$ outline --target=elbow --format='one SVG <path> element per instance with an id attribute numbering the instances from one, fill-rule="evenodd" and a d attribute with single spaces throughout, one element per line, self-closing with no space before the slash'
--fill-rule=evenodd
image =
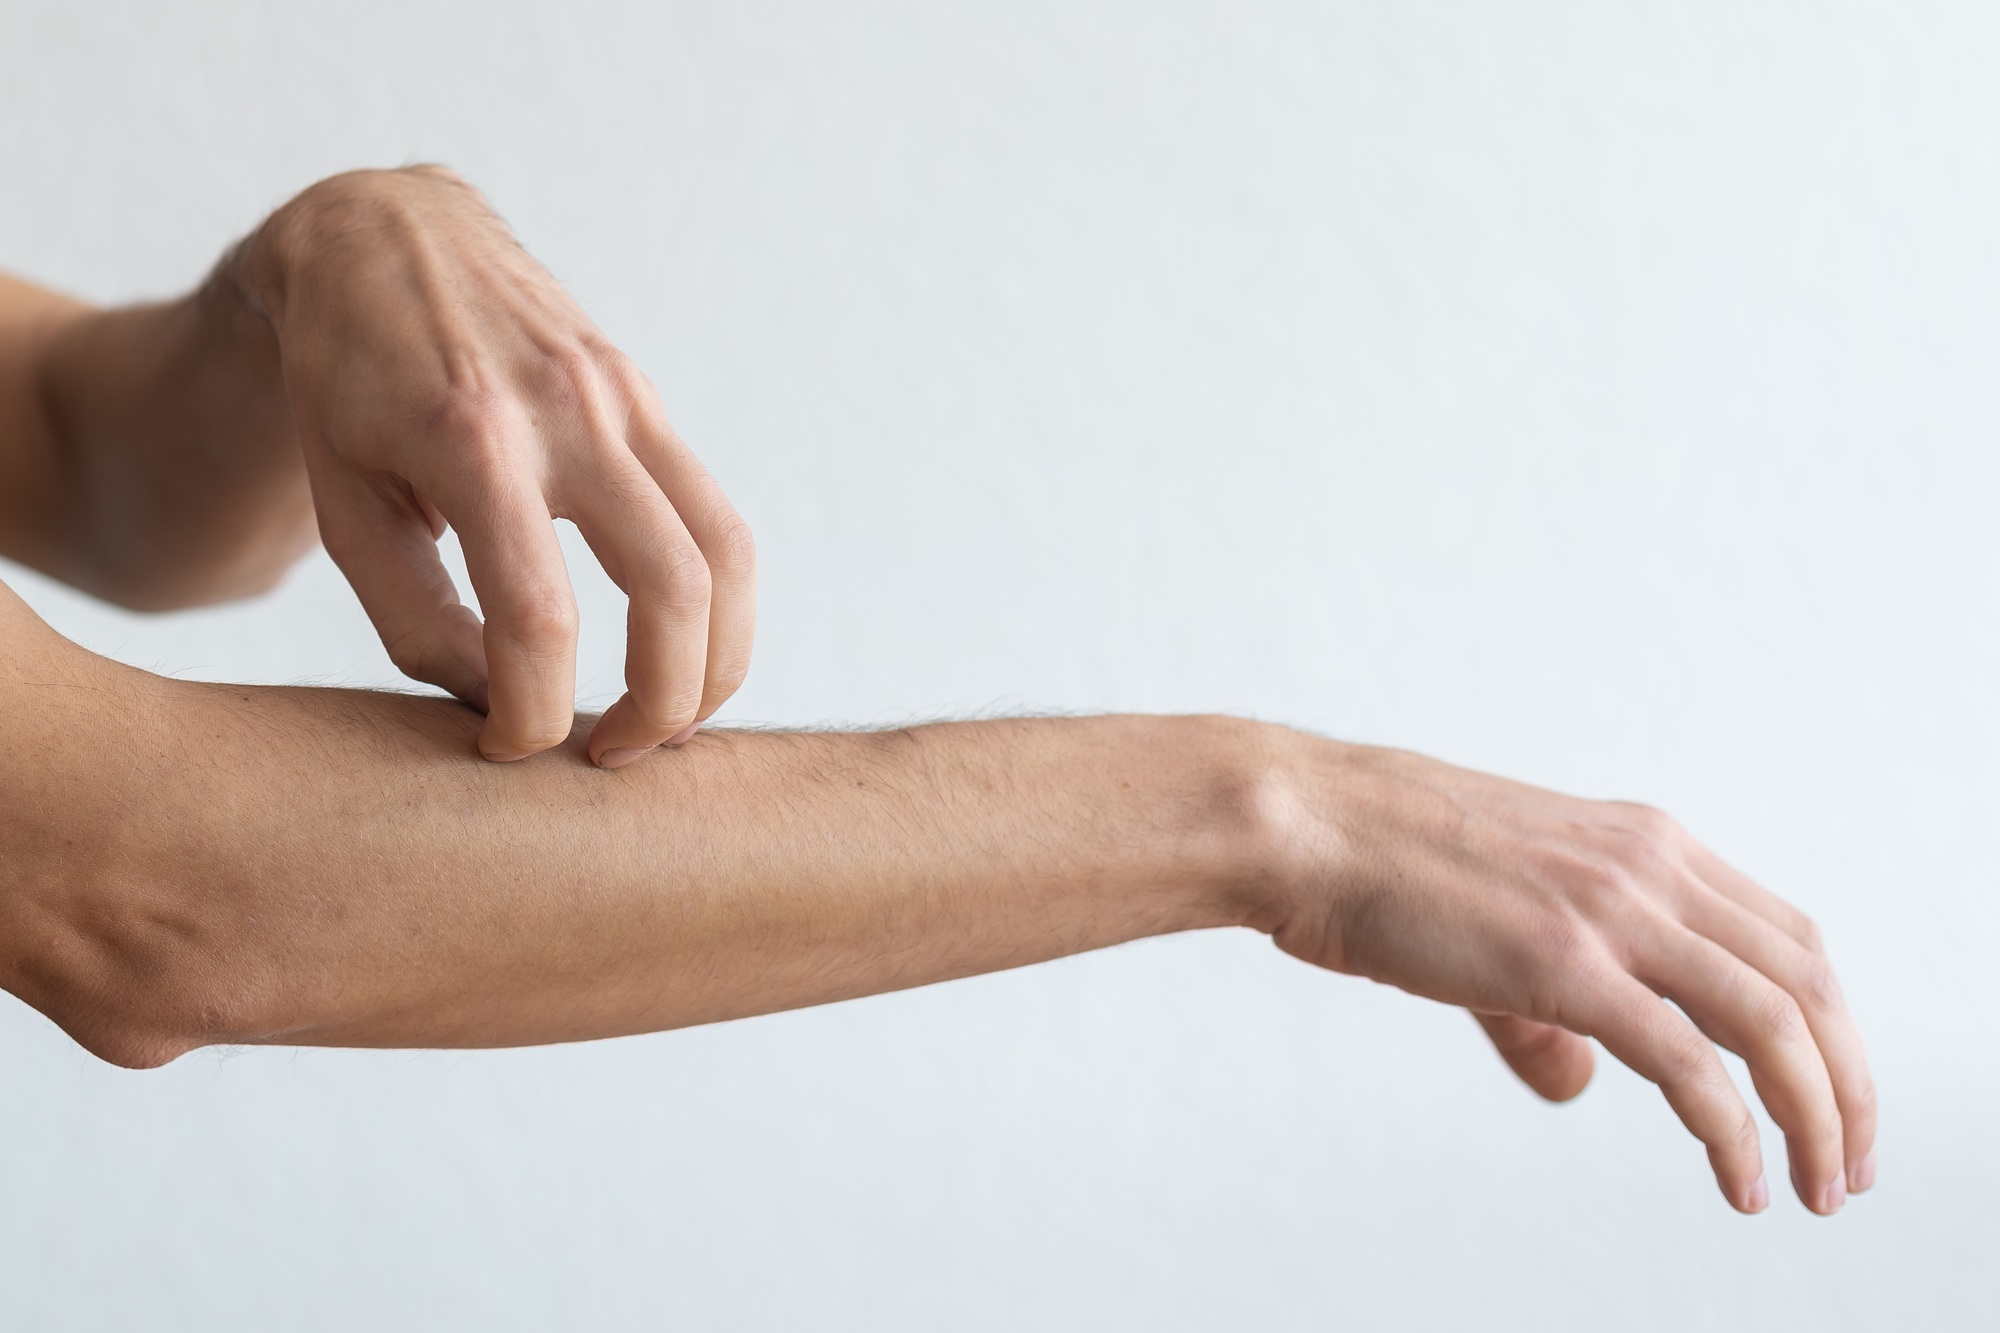
<path id="1" fill-rule="evenodd" d="M 209 1043 L 197 1037 L 189 1026 L 173 1021 L 155 1006 L 135 1003 L 131 997 L 114 994 L 86 996 L 60 993 L 45 997 L 37 996 L 29 1001 L 88 1053 L 109 1064 L 129 1070 L 148 1070 L 165 1066 L 192 1050 Z"/>
<path id="2" fill-rule="evenodd" d="M 88 1053 L 109 1064 L 134 1071 L 161 1068 L 191 1051 L 221 1039 L 204 1031 L 206 1025 L 199 1020 L 200 1006 L 183 998 L 181 982 L 141 981 L 137 976 L 110 976 L 91 986 L 57 985 L 30 1001 Z"/>
<path id="3" fill-rule="evenodd" d="M 98 910 L 85 923 L 49 924 L 29 938 L 38 943 L 8 959 L 6 988 L 44 1014 L 82 1048 L 107 1063 L 132 1070 L 156 1069 L 199 1047 L 237 1039 L 242 1026 L 230 1019 L 235 1006 L 227 1000 L 209 949 L 192 946 L 185 933 L 151 913 Z"/>
<path id="4" fill-rule="evenodd" d="M 66 1027 L 67 1033 L 84 1049 L 106 1063 L 125 1069 L 139 1071 L 163 1067 L 204 1043 L 168 1036 L 121 1020 L 109 1025 L 94 1025 L 84 1028 Z"/>
<path id="5" fill-rule="evenodd" d="M 227 839 L 229 795 L 195 781 L 203 770 L 186 762 L 191 741 L 203 734 L 189 723 L 191 687 L 100 659 L 58 637 L 18 603 L 0 607 L 0 629 L 13 637 L 3 657 L 32 688 L 15 688 L 0 679 L 0 745 L 24 760 L 0 765 L 0 987 L 43 1014 L 93 1055 L 121 1067 L 153 1069 L 200 1045 L 239 1039 L 286 989 L 285 938 L 257 930 L 256 918 L 233 888 L 252 882 Z M 87 735 L 109 740 L 92 750 L 76 742 Z"/>

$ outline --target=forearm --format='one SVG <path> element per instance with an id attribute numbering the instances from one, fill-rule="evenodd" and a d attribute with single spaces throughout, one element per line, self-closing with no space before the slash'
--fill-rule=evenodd
<path id="1" fill-rule="evenodd" d="M 48 425 L 43 491 L 16 526 L 18 557 L 87 591 L 138 609 L 160 609 L 223 599 L 261 590 L 298 556 L 312 538 L 311 503 L 287 405 L 274 334 L 243 296 L 227 261 L 199 289 L 176 301 L 104 310 L 75 307 L 43 328 L 28 363 Z"/>
<path id="2" fill-rule="evenodd" d="M 516 766 L 470 763 L 477 716 L 451 702 L 358 692 L 217 687 L 149 679 L 148 719 L 107 773 L 78 778 L 45 815 L 117 834 L 82 868 L 67 838 L 66 871 L 15 888 L 9 938 L 62 941 L 10 970 L 10 985 L 110 1059 L 145 1065 L 209 1042 L 479 1047 L 579 1039 L 689 1025 L 856 996 L 1015 966 L 1158 933 L 1241 921 L 1264 873 L 1257 836 L 1258 729 L 1225 719 L 1108 718 L 951 724 L 863 734 L 709 733 L 646 764 L 611 773 L 590 766 L 576 742 Z"/>
<path id="3" fill-rule="evenodd" d="M 513 766 L 475 762 L 476 715 L 454 702 L 361 692 L 233 687 L 167 681 L 82 652 L 0 590 L 0 980 L 107 1060 L 144 1067 L 210 1042 L 476 1046 L 572 1040 L 716 1021 L 1031 963 L 1150 934 L 1239 923 L 1267 930 L 1287 953 L 1472 1009 L 1521 1076 L 1549 1097 L 1574 1096 L 1591 1068 L 1584 1033 L 1661 1086 L 1741 1210 L 1767 1203 L 1756 1125 L 1704 1036 L 1742 1053 L 1790 1148 L 1794 1186 L 1811 1208 L 1829 1213 L 1873 1178 L 1874 1093 L 1860 1042 L 1812 923 L 1646 807 L 1579 800 L 1391 751 L 1353 747 L 1233 719 L 1129 717 L 950 724 L 865 734 L 704 734 L 643 764 L 609 771 L 588 764 L 579 739 Z"/>
<path id="4" fill-rule="evenodd" d="M 60 484 L 56 435 L 48 408 L 42 374 L 50 342 L 63 327 L 89 312 L 89 306 L 0 272 L 0 554 L 47 569 L 53 561 L 54 526 L 49 511 Z"/>

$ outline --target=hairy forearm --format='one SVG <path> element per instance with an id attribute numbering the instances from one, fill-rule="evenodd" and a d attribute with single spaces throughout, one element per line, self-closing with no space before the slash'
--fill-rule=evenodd
<path id="1" fill-rule="evenodd" d="M 570 1040 L 676 1027 L 846 998 L 1028 963 L 1153 934 L 1241 921 L 1260 886 L 1259 729 L 1227 719 L 1106 718 L 949 724 L 861 734 L 715 733 L 616 773 L 591 767 L 576 742 L 516 766 L 469 763 L 478 717 L 452 702 L 361 692 L 204 686 L 130 674 L 116 688 L 144 721 L 120 754 L 42 784 L 40 856 L 16 864 L 7 939 L 46 942 L 10 960 L 8 984 L 94 1049 L 125 1064 L 149 1064 L 211 1042 L 479 1047 Z"/>

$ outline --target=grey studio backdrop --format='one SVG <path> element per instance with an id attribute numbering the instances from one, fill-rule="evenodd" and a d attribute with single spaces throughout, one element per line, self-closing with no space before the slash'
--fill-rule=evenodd
<path id="1" fill-rule="evenodd" d="M 2000 1317 L 1995 818 L 2000 808 L 2000 154 L 2000 10 L 1982 4 L 1350 3 L 0 4 L 0 263 L 102 301 L 177 292 L 268 208 L 322 173 L 430 158 L 463 168 L 662 389 L 672 414 L 761 538 L 759 657 L 728 720 L 863 725 L 1006 710 L 1230 710 L 1417 749 L 1568 790 L 1654 801 L 1824 923 L 1882 1084 L 1881 1185 L 1829 1223 L 1781 1196 L 1762 1219 L 1733 1217 L 1655 1090 L 1608 1065 L 1578 1104 L 1550 1109 L 1517 1086 L 1464 1015 L 1290 961 L 1250 933 L 1165 939 L 1016 973 L 698 1031 L 518 1053 L 202 1051 L 148 1074 L 99 1065 L 24 1005 L 0 999 L 0 1323 L 26 1329 L 1982 1329 Z M 121 614 L 11 566 L 4 576 L 60 630 L 118 659 L 186 677 L 395 686 L 398 680 L 337 572 L 319 555 L 258 603 L 157 619 Z M 579 685 L 601 707 L 619 688 L 622 601 L 568 533 L 585 619 Z"/>

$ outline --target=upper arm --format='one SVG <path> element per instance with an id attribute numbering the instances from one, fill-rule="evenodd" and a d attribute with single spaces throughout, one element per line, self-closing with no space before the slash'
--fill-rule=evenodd
<path id="1" fill-rule="evenodd" d="M 50 520 L 57 483 L 58 460 L 54 431 L 37 381 L 42 349 L 55 329 L 88 308 L 78 302 L 0 272 L 0 553 L 42 568 L 49 568 L 54 530 Z"/>

